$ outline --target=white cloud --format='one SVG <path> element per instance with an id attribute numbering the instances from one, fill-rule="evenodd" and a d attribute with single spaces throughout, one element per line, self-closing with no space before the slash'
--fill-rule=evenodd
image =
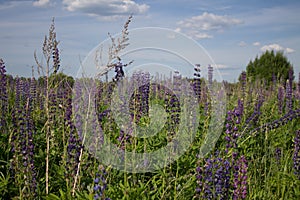
<path id="1" fill-rule="evenodd" d="M 263 45 L 265 46 L 261 47 L 261 51 L 272 51 L 270 50 L 279 51 L 283 51 L 287 53 L 293 53 L 294 51 L 295 50 L 287 47 L 287 48 L 281 46 L 281 45 L 274 43 L 275 44 Z"/>
<path id="2" fill-rule="evenodd" d="M 243 47 L 247 45 L 247 43 L 246 42 L 242 41 L 237 44 L 241 47 Z"/>
<path id="3" fill-rule="evenodd" d="M 149 8 L 150 7 L 146 4 L 139 4 L 132 0 L 110 0 L 112 1 L 102 0 L 63 0 L 63 4 L 68 11 L 80 11 L 85 13 L 91 16 L 95 16 L 99 18 L 100 19 L 106 20 L 113 19 L 117 18 L 121 16 L 133 14 L 141 14 L 146 13 L 146 12 Z"/>
<path id="4" fill-rule="evenodd" d="M 260 46 L 261 45 L 260 42 L 255 42 L 254 41 L 253 46 Z"/>
<path id="5" fill-rule="evenodd" d="M 32 1 L 24 0 L 18 0 L 20 1 L 13 0 L 15 1 L 9 0 L 0 0 L 0 10 L 4 10 L 13 9 L 17 7 L 23 7 L 29 5 L 33 4 L 32 3 Z"/>
<path id="6" fill-rule="evenodd" d="M 198 31 L 190 31 L 186 33 L 188 34 L 187 35 L 191 36 L 195 39 L 206 39 L 213 38 L 213 36 L 207 33 L 202 32 Z"/>
<path id="7" fill-rule="evenodd" d="M 213 38 L 213 36 L 207 33 L 198 31 L 196 30 L 186 30 L 185 33 L 187 36 L 193 37 L 192 38 L 197 40 L 198 39 L 202 39 Z M 182 32 L 182 28 L 178 28 L 180 27 L 177 28 L 173 31 L 178 32 Z"/>
<path id="8" fill-rule="evenodd" d="M 287 53 L 291 53 L 295 52 L 295 50 L 290 48 L 286 48 L 285 50 Z"/>
<path id="9" fill-rule="evenodd" d="M 237 25 L 242 23 L 242 21 L 238 19 L 232 18 L 228 16 L 216 15 L 212 13 L 210 13 L 204 12 L 202 15 L 194 16 L 190 18 L 182 20 L 177 23 L 178 25 L 178 30 L 181 30 L 194 38 L 198 39 L 207 38 L 212 38 L 213 36 L 207 32 L 213 31 L 217 31 L 220 32 L 231 27 L 232 26 Z"/>
<path id="10" fill-rule="evenodd" d="M 265 46 L 261 47 L 261 51 L 272 51 L 270 50 L 278 51 L 282 51 L 285 49 L 283 47 L 278 44 L 271 44 L 267 45 L 263 45 Z"/>
<path id="11" fill-rule="evenodd" d="M 33 4 L 33 6 L 40 7 L 46 7 L 50 6 L 50 0 L 37 0 L 39 1 L 34 1 Z"/>

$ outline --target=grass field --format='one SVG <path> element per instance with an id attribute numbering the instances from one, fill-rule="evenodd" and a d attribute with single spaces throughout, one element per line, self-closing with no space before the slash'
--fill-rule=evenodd
<path id="1" fill-rule="evenodd" d="M 287 83 L 276 80 L 269 86 L 259 82 L 248 82 L 246 76 L 238 83 L 223 83 L 226 101 L 226 111 L 221 134 L 212 150 L 203 158 L 198 154 L 209 131 L 209 127 L 212 116 L 213 98 L 208 86 L 211 80 L 205 81 L 198 77 L 188 80 L 197 97 L 197 130 L 189 148 L 173 163 L 149 172 L 137 173 L 117 170 L 112 165 L 107 165 L 83 143 L 84 136 L 94 128 L 91 123 L 89 128 L 79 129 L 86 124 L 85 119 L 81 119 L 76 114 L 80 108 L 74 108 L 74 95 L 78 89 L 77 80 L 60 73 L 38 78 L 29 78 L 13 77 L 6 74 L 3 61 L 1 65 L 0 86 L 1 95 L 0 104 L 1 131 L 0 138 L 0 199 L 252 199 L 288 199 L 300 199 L 300 83 L 290 79 Z M 97 139 L 97 150 L 105 141 L 104 136 L 118 148 L 131 152 L 152 152 L 165 146 L 174 138 L 183 120 L 179 117 L 185 108 L 174 93 L 175 87 L 170 90 L 153 83 L 149 76 L 147 81 L 129 96 L 128 110 L 131 122 L 142 127 L 149 127 L 150 119 L 161 118 L 155 110 L 154 104 L 165 111 L 165 122 L 156 134 L 146 138 L 139 138 L 120 128 L 110 106 L 113 88 L 117 87 L 116 82 L 96 82 L 97 89 L 92 98 L 95 106 L 96 120 L 104 135 L 91 139 Z M 147 80 L 147 74 L 136 73 L 137 80 Z M 180 84 L 175 90 L 184 92 Z"/>

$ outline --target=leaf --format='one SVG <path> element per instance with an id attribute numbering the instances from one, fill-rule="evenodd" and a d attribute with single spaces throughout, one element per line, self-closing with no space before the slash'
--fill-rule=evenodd
<path id="1" fill-rule="evenodd" d="M 46 197 L 46 200 L 60 200 L 61 198 L 56 195 L 52 193 L 50 194 Z"/>

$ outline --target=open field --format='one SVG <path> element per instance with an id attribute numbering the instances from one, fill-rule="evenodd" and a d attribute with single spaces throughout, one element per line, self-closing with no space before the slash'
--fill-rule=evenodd
<path id="1" fill-rule="evenodd" d="M 213 104 L 209 88 L 210 79 L 207 83 L 197 76 L 189 81 L 197 97 L 198 111 L 197 131 L 186 152 L 174 162 L 156 170 L 140 173 L 120 171 L 111 166 L 103 164 L 95 152 L 105 143 L 104 137 L 121 149 L 131 152 L 152 152 L 163 147 L 174 138 L 179 129 L 180 117 L 184 107 L 174 93 L 175 87 L 170 90 L 155 84 L 149 79 L 130 96 L 129 109 L 131 123 L 144 127 L 149 126 L 149 119 L 155 119 L 155 113 L 151 112 L 154 108 L 153 104 L 159 105 L 161 110 L 165 110 L 165 124 L 156 134 L 147 138 L 136 138 L 126 130 L 122 130 L 114 119 L 116 117 L 110 107 L 113 88 L 117 86 L 116 82 L 97 82 L 97 88 L 94 98 L 97 122 L 103 134 L 91 139 L 97 140 L 96 151 L 89 151 L 87 146 L 82 143 L 85 135 L 90 131 L 92 127 L 79 129 L 85 125 L 84 119 L 76 119 L 77 108 L 73 108 L 75 91 L 80 91 L 78 81 L 60 73 L 38 78 L 21 78 L 5 75 L 4 64 L 1 65 L 1 101 L 0 170 L 0 199 L 127 199 L 300 199 L 300 122 L 300 91 L 299 82 L 284 82 L 274 81 L 271 85 L 267 86 L 259 82 L 249 83 L 244 79 L 234 84 L 224 82 L 226 101 L 226 115 L 221 134 L 211 151 L 202 159 L 199 153 L 209 129 Z M 147 80 L 147 74 L 137 73 L 135 77 L 140 81 Z M 182 90 L 180 83 L 176 90 Z M 124 160 L 130 164 L 125 155 Z M 177 77 L 172 80 L 181 80 Z M 135 133 L 135 128 L 130 133 Z"/>

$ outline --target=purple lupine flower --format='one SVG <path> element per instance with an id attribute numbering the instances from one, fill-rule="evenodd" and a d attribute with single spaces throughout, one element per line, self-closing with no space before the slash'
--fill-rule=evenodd
<path id="1" fill-rule="evenodd" d="M 79 114 L 75 116 L 76 129 L 74 123 L 72 119 L 73 112 L 72 111 L 72 105 L 71 90 L 70 88 L 64 91 L 66 92 L 65 97 L 66 95 L 65 115 L 64 118 L 66 126 L 67 131 L 65 131 L 69 133 L 68 137 L 67 150 L 67 151 L 66 172 L 65 176 L 69 178 L 73 178 L 77 172 L 78 168 L 79 158 L 82 147 L 81 135 L 82 127 L 80 123 L 82 121 L 77 117 L 81 116 Z M 78 111 L 79 107 L 75 107 L 75 112 Z"/>
<path id="2" fill-rule="evenodd" d="M 234 171 L 234 181 L 233 185 L 234 187 L 233 196 L 233 200 L 244 199 L 247 197 L 247 180 L 248 178 L 247 173 L 248 167 L 246 158 L 243 156 L 241 156 L 238 161 L 237 161 L 233 167 Z"/>
<path id="3" fill-rule="evenodd" d="M 264 100 L 264 98 L 260 90 L 259 94 L 258 99 L 255 105 L 254 111 L 250 117 L 246 119 L 245 123 L 248 128 L 252 127 L 251 126 L 251 125 L 256 124 L 258 120 L 261 113 L 260 109 L 263 104 Z M 249 123 L 251 122 L 252 124 Z"/>
<path id="4" fill-rule="evenodd" d="M 282 149 L 278 147 L 275 149 L 275 159 L 278 166 L 280 165 L 282 154 Z"/>
<path id="5" fill-rule="evenodd" d="M 239 123 L 238 121 L 235 123 L 239 124 L 243 115 L 244 111 L 244 108 L 243 101 L 239 99 L 238 101 L 238 105 L 236 110 L 235 108 L 236 112 L 236 113 L 238 117 Z"/>
<path id="6" fill-rule="evenodd" d="M 10 152 L 12 153 L 13 157 L 12 162 L 11 160 L 10 167 L 11 176 L 14 180 L 15 179 L 15 175 L 17 164 L 17 156 L 19 153 L 19 147 L 17 142 L 18 140 L 19 135 L 17 129 L 18 131 L 17 115 L 15 110 L 13 110 L 12 115 L 12 123 L 14 128 L 13 129 L 11 143 L 10 142 L 11 147 Z"/>
<path id="7" fill-rule="evenodd" d="M 138 88 L 134 93 L 131 98 L 130 101 L 130 109 L 132 118 L 134 118 L 135 122 L 138 123 L 142 117 L 145 117 L 149 115 L 149 108 L 150 88 L 150 73 L 146 73 L 142 72 L 138 71 L 140 72 L 135 72 L 132 77 L 134 84 L 135 82 L 134 87 Z"/>
<path id="8" fill-rule="evenodd" d="M 204 197 L 207 199 L 213 199 L 213 190 L 212 186 L 213 182 L 213 168 L 214 160 L 210 158 L 206 159 L 206 160 L 204 172 L 204 180 L 205 178 L 204 185 Z"/>
<path id="9" fill-rule="evenodd" d="M 171 131 L 174 131 L 176 127 L 179 123 L 180 119 L 180 110 L 181 112 L 180 103 L 178 97 L 174 94 L 172 95 L 171 96 L 169 101 L 169 105 L 168 109 L 169 108 L 167 112 L 170 112 L 171 125 L 170 128 Z"/>
<path id="10" fill-rule="evenodd" d="M 139 89 L 139 91 L 141 94 L 141 100 L 140 104 L 141 108 L 140 107 L 140 112 L 142 115 L 143 116 L 148 116 L 149 114 L 149 105 L 150 87 L 150 73 L 148 72 L 146 73 L 142 73 L 140 78 L 142 79 L 142 85 Z"/>
<path id="11" fill-rule="evenodd" d="M 300 180 L 300 130 L 297 130 L 294 138 L 294 150 L 293 157 L 294 169 L 294 173 L 299 180 Z"/>
<path id="12" fill-rule="evenodd" d="M 299 71 L 298 78 L 298 85 L 297 83 L 298 87 L 298 95 L 300 99 L 300 73 Z"/>
<path id="13" fill-rule="evenodd" d="M 278 89 L 278 96 L 277 94 L 278 102 L 278 111 L 281 115 L 283 111 L 284 92 L 284 90 L 282 86 L 279 86 Z"/>
<path id="14" fill-rule="evenodd" d="M 196 189 L 196 197 L 199 197 L 201 199 L 219 199 L 223 200 L 228 199 L 230 190 L 230 172 L 231 168 L 230 163 L 228 160 L 218 157 L 220 153 L 216 152 L 215 156 L 210 156 L 209 158 L 205 159 L 205 163 L 204 167 L 200 166 L 201 161 L 199 160 L 197 164 L 196 173 L 197 186 Z"/>
<path id="15" fill-rule="evenodd" d="M 175 124 L 173 125 L 179 124 L 180 116 L 180 110 L 181 112 L 180 105 L 180 98 L 179 94 L 181 94 L 181 78 L 182 78 L 178 71 L 175 71 L 175 74 L 173 78 L 174 80 L 173 89 L 175 93 L 176 94 L 172 95 L 170 102 L 172 109 L 172 116 L 171 114 L 172 122 Z"/>
<path id="16" fill-rule="evenodd" d="M 193 89 L 197 98 L 198 98 L 198 101 L 200 101 L 201 97 L 201 81 L 200 77 L 201 77 L 200 71 L 201 73 L 200 64 L 195 64 L 194 71 L 193 87 Z"/>
<path id="17" fill-rule="evenodd" d="M 29 98 L 30 92 L 30 80 L 26 79 L 23 79 L 22 82 L 22 94 L 24 103 L 26 103 L 27 99 Z"/>
<path id="18" fill-rule="evenodd" d="M 54 89 L 50 89 L 49 92 L 49 109 L 50 119 L 52 123 L 55 122 L 56 118 L 57 104 L 58 106 L 57 101 L 57 94 L 55 90 Z"/>
<path id="19" fill-rule="evenodd" d="M 181 88 L 181 81 L 182 77 L 180 73 L 178 73 L 180 72 L 176 70 L 174 73 L 173 78 L 173 90 L 177 92 L 180 92 Z"/>
<path id="20" fill-rule="evenodd" d="M 70 178 L 74 177 L 77 172 L 78 168 L 79 159 L 80 153 L 82 147 L 80 144 L 80 138 L 79 140 L 77 136 L 76 138 L 76 133 L 74 125 L 70 125 L 70 129 L 69 132 L 70 132 L 68 141 L 67 152 L 66 173 L 67 172 L 66 176 Z"/>
<path id="21" fill-rule="evenodd" d="M 93 187 L 94 193 L 94 199 L 110 199 L 105 195 L 105 191 L 107 187 L 107 183 L 106 179 L 107 177 L 107 173 L 104 167 L 105 166 L 100 165 L 98 169 L 98 171 L 94 180 L 94 189 Z"/>
<path id="22" fill-rule="evenodd" d="M 20 180 L 15 184 L 20 184 L 29 189 L 23 194 L 27 198 L 34 198 L 36 195 L 37 186 L 36 175 L 37 175 L 34 162 L 34 146 L 33 135 L 35 131 L 31 112 L 32 108 L 29 107 L 33 104 L 30 103 L 31 99 L 29 94 L 26 104 L 21 107 L 16 111 L 14 113 L 13 119 L 16 126 L 12 138 L 16 139 L 12 144 L 11 152 L 13 152 L 14 161 L 12 161 L 12 166 L 13 176 L 20 172 L 24 174 L 25 179 L 21 181 Z"/>
<path id="23" fill-rule="evenodd" d="M 224 189 L 223 189 L 224 191 L 224 195 L 223 193 L 224 199 L 227 199 L 227 193 L 229 193 L 231 183 L 230 185 L 230 176 L 231 166 L 230 162 L 226 159 L 223 159 L 223 163 L 224 169 L 223 174 L 224 172 L 224 176 L 223 179 L 224 177 L 223 185 Z"/>
<path id="24" fill-rule="evenodd" d="M 213 78 L 213 67 L 210 65 L 208 65 L 208 91 L 212 92 Z M 205 103 L 205 107 L 204 108 L 205 114 L 208 114 L 208 111 L 210 107 L 210 101 L 206 101 Z M 213 95 L 215 94 L 210 94 Z"/>
<path id="25" fill-rule="evenodd" d="M 230 186 L 230 168 L 231 170 L 230 162 L 227 160 L 222 158 L 218 158 L 216 159 L 217 163 L 215 166 L 215 186 L 216 198 L 219 199 L 223 200 L 228 199 Z"/>
<path id="26" fill-rule="evenodd" d="M 282 117 L 279 119 L 277 119 L 269 123 L 267 123 L 252 130 L 250 133 L 251 135 L 254 132 L 264 131 L 268 129 L 272 129 L 277 128 L 285 124 L 286 124 L 291 121 L 300 117 L 300 109 L 295 109 L 297 110 L 293 110 L 286 114 Z"/>
<path id="27" fill-rule="evenodd" d="M 196 191 L 197 196 L 203 197 L 201 195 L 203 194 L 204 190 L 204 180 L 203 173 L 204 171 L 202 166 L 200 166 L 201 162 L 199 160 L 197 164 L 199 165 L 196 168 L 196 180 L 197 184 Z"/>
<path id="28" fill-rule="evenodd" d="M 14 106 L 15 104 L 14 108 L 17 110 L 21 109 L 21 106 L 20 108 L 22 101 L 22 92 L 23 86 L 22 82 L 24 82 L 18 77 L 16 77 L 15 82 L 16 82 L 15 85 L 15 99 Z"/>
<path id="29" fill-rule="evenodd" d="M 30 80 L 30 96 L 32 104 L 33 106 L 36 102 L 37 98 L 37 88 L 36 81 L 34 77 L 33 76 Z"/>
<path id="30" fill-rule="evenodd" d="M 286 83 L 286 111 L 287 113 L 291 111 L 292 109 L 292 83 L 291 85 L 289 78 Z"/>
<path id="31" fill-rule="evenodd" d="M 246 84 L 246 80 L 247 76 L 246 78 L 246 73 L 244 70 L 241 74 L 241 79 L 242 89 L 242 93 L 243 101 L 245 98 L 245 94 Z"/>
<path id="32" fill-rule="evenodd" d="M 234 111 L 228 111 L 227 114 L 226 123 L 225 128 L 226 126 L 225 137 L 226 142 L 227 140 L 226 148 L 225 152 L 228 153 L 230 148 L 236 148 L 237 146 L 237 140 L 239 136 L 238 129 L 238 125 L 240 124 L 241 110 L 237 109 L 232 110 Z"/>
<path id="33" fill-rule="evenodd" d="M 212 85 L 213 75 L 213 67 L 210 65 L 208 65 L 208 83 L 210 89 Z"/>
<path id="34" fill-rule="evenodd" d="M 59 48 L 58 50 L 57 45 L 55 45 L 52 53 L 53 63 L 54 73 L 56 74 L 58 71 L 60 67 L 60 63 L 59 52 Z"/>
<path id="35" fill-rule="evenodd" d="M 7 113 L 8 104 L 7 89 L 6 71 L 4 63 L 2 59 L 0 59 L 0 108 L 2 112 L 3 112 L 0 117 L 0 130 L 3 134 L 5 131 L 3 130 L 6 124 L 6 121 L 5 116 L 3 113 Z"/>
<path id="36" fill-rule="evenodd" d="M 37 183 L 36 178 L 37 174 L 34 161 L 34 147 L 33 135 L 35 132 L 34 122 L 33 121 L 31 111 L 33 110 L 32 105 L 33 107 L 33 103 L 28 102 L 26 110 L 26 128 L 27 136 L 26 140 L 28 163 L 29 164 L 28 168 L 29 176 L 28 174 L 29 179 L 30 187 L 31 194 L 35 196 L 37 191 Z M 28 100 L 28 101 L 32 101 L 32 97 L 30 95 L 30 97 Z"/>
<path id="37" fill-rule="evenodd" d="M 260 109 L 264 102 L 264 97 L 261 91 L 259 93 L 258 100 L 255 106 L 255 111 L 259 116 L 261 113 Z M 254 120 L 257 121 L 257 120 L 258 119 Z"/>
<path id="38" fill-rule="evenodd" d="M 11 144 L 11 151 L 13 155 L 13 160 L 12 160 L 10 168 L 11 172 L 11 176 L 14 177 L 17 175 L 17 171 L 19 170 L 19 158 L 18 158 L 21 153 L 21 149 L 20 145 L 22 140 L 21 137 L 20 130 L 21 132 L 20 123 L 20 118 L 21 120 L 24 118 L 20 117 L 20 114 L 23 109 L 20 105 L 21 101 L 20 102 L 21 96 L 21 80 L 17 77 L 16 76 L 15 83 L 15 95 L 14 108 L 12 114 L 12 118 L 13 130 Z"/>

